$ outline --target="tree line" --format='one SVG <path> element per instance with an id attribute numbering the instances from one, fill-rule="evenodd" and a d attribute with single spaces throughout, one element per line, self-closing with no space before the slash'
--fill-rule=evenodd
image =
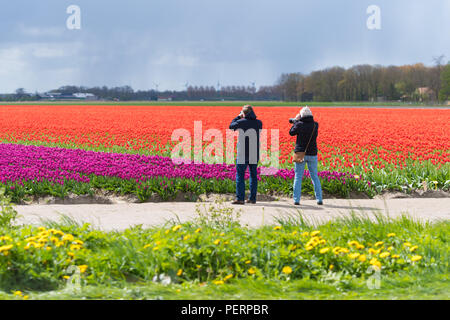
<path id="1" fill-rule="evenodd" d="M 434 66 L 428 67 L 421 63 L 412 65 L 382 67 L 378 65 L 357 65 L 347 69 L 340 67 L 334 67 L 312 72 L 307 75 L 300 73 L 292 73 L 282 74 L 277 82 L 283 101 L 319 101 L 323 102 L 330 101 L 413 101 L 417 102 L 430 101 L 443 101 L 448 100 L 450 89 L 450 63 L 446 65 L 441 64 L 444 56 L 437 58 Z"/>
<path id="2" fill-rule="evenodd" d="M 195 86 L 186 85 L 186 89 L 181 91 L 134 90 L 131 86 L 106 87 L 63 86 L 47 93 L 69 96 L 75 93 L 91 93 L 101 100 L 118 100 L 122 101 L 141 100 L 154 100 L 163 99 L 176 101 L 189 100 L 266 100 L 335 102 L 342 101 L 404 101 L 425 102 L 450 100 L 450 62 L 446 65 L 442 64 L 443 56 L 436 58 L 434 66 L 426 66 L 422 63 L 400 66 L 358 65 L 348 68 L 332 67 L 312 72 L 308 74 L 298 73 L 290 73 L 282 74 L 274 85 L 256 87 L 252 86 Z M 26 93 L 23 88 L 18 88 L 15 94 L 0 95 L 0 100 L 9 101 L 20 101 L 46 99 L 43 95 L 37 93 L 33 94 Z"/>

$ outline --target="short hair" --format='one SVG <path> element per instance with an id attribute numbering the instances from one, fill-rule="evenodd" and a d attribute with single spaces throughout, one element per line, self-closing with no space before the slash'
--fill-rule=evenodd
<path id="1" fill-rule="evenodd" d="M 253 111 L 253 107 L 250 105 L 246 105 L 243 107 L 243 111 L 245 115 L 246 115 L 252 111 Z"/>

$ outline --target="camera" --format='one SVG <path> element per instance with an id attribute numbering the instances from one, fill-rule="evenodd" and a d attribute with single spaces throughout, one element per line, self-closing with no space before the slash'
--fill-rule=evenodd
<path id="1" fill-rule="evenodd" d="M 296 118 L 290 118 L 289 121 L 289 123 L 293 124 L 294 123 L 297 121 Z"/>

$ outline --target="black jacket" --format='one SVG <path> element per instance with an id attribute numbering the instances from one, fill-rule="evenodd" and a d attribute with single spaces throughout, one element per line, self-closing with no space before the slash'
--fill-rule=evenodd
<path id="1" fill-rule="evenodd" d="M 243 134 L 250 129 L 254 129 L 256 136 L 256 143 L 257 141 L 256 150 L 256 164 L 259 160 L 260 152 L 260 131 L 262 128 L 262 121 L 258 120 L 254 112 L 250 111 L 242 120 L 239 116 L 233 119 L 228 129 L 230 129 L 235 131 L 241 129 L 237 148 L 238 149 L 237 160 L 242 161 L 241 156 L 242 158 L 243 154 L 239 152 L 240 148 L 242 148 L 242 140 L 241 133 Z M 255 149 L 254 144 L 250 149 L 250 140 L 249 136 L 245 136 L 245 162 L 249 162 L 251 160 L 255 160 L 254 157 L 250 157 L 250 151 Z M 250 162 L 253 163 L 254 161 Z"/>
<path id="2" fill-rule="evenodd" d="M 310 143 L 306 151 L 306 155 L 313 156 L 317 155 L 318 150 L 317 147 L 317 142 L 318 130 L 319 124 L 313 120 L 313 116 L 306 116 L 295 122 L 289 132 L 291 136 L 297 135 L 296 145 L 294 152 L 305 152 L 306 147 L 312 134 L 312 137 Z M 315 129 L 313 134 L 314 125 L 315 123 Z"/>

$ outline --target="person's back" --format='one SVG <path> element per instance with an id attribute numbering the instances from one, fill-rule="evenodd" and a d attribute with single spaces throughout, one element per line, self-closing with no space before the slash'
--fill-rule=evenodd
<path id="1" fill-rule="evenodd" d="M 316 156 L 318 152 L 317 143 L 319 124 L 314 119 L 312 115 L 309 115 L 302 117 L 297 121 L 296 121 L 289 132 L 291 136 L 297 136 L 296 144 L 294 152 L 304 152 L 306 151 L 306 155 L 311 156 Z M 306 147 L 309 141 L 308 150 L 306 150 Z"/>
<path id="2" fill-rule="evenodd" d="M 239 130 L 240 134 L 238 140 L 238 152 L 237 159 L 240 164 L 246 163 L 255 164 L 259 161 L 260 135 L 260 131 L 262 128 L 262 121 L 258 119 L 251 106 L 244 106 L 243 110 L 238 117 L 234 118 L 230 125 L 228 129 L 235 130 Z M 256 139 L 256 145 L 254 140 L 254 139 Z"/>
<path id="3" fill-rule="evenodd" d="M 257 187 L 258 182 L 257 177 L 257 164 L 259 160 L 260 136 L 260 131 L 262 128 L 262 121 L 258 120 L 253 110 L 252 106 L 246 105 L 243 108 L 239 116 L 232 120 L 229 128 L 233 130 L 239 130 L 238 147 L 236 165 L 236 200 L 232 204 L 244 204 L 245 194 L 245 180 L 244 182 L 246 168 L 249 167 L 250 175 L 250 196 L 247 202 L 250 203 L 256 203 Z"/>
<path id="4" fill-rule="evenodd" d="M 318 175 L 318 153 L 317 142 L 319 123 L 315 122 L 311 111 L 308 107 L 304 107 L 294 120 L 292 118 L 293 125 L 289 132 L 291 136 L 297 136 L 294 152 L 305 152 L 305 154 L 303 162 L 295 162 L 295 175 L 293 189 L 294 204 L 299 206 L 301 195 L 301 185 L 305 166 L 307 163 L 311 179 L 314 186 L 314 190 L 317 202 L 317 204 L 323 205 L 321 184 Z"/>

